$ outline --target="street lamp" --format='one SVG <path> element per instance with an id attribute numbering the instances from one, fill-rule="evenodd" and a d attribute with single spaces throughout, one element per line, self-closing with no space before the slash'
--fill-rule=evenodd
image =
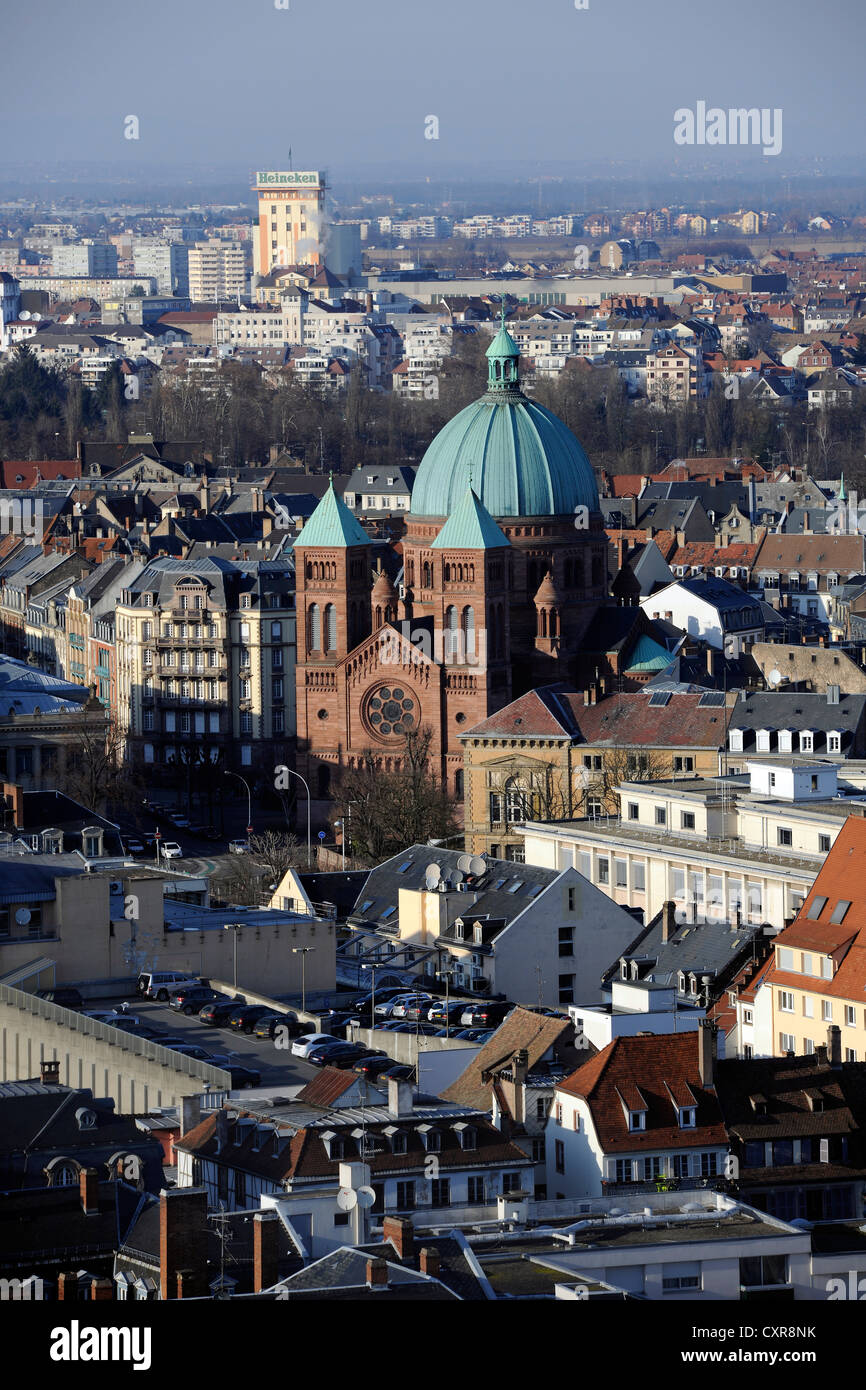
<path id="1" fill-rule="evenodd" d="M 233 970 L 234 988 L 237 992 L 238 983 L 237 960 L 237 936 L 238 930 L 242 928 L 244 924 L 236 922 L 234 923 L 226 923 L 222 926 L 224 930 L 233 930 L 234 934 L 233 941 Z"/>
<path id="2" fill-rule="evenodd" d="M 301 781 L 305 788 L 307 797 L 307 868 L 311 869 L 311 797 L 309 785 L 305 779 L 298 773 L 289 768 L 284 765 L 281 765 L 276 769 L 279 774 L 285 773 L 296 777 Z"/>
<path id="3" fill-rule="evenodd" d="M 235 777 L 242 781 L 246 789 L 248 797 L 248 815 L 247 834 L 250 835 L 253 829 L 251 818 L 251 795 L 249 785 L 246 780 L 241 775 L 225 769 L 223 775 Z"/>
<path id="4" fill-rule="evenodd" d="M 346 844 L 344 824 L 343 820 L 338 820 L 334 822 L 334 829 L 341 829 L 342 869 L 345 872 L 346 862 L 345 856 L 346 852 Z"/>
<path id="5" fill-rule="evenodd" d="M 374 1029 L 376 1025 L 375 1014 L 376 971 L 387 966 L 388 962 L 375 962 L 371 963 L 362 964 L 361 969 L 365 971 L 371 971 L 373 981 L 371 1007 L 371 1025 Z"/>
<path id="6" fill-rule="evenodd" d="M 307 953 L 316 949 L 311 946 L 303 946 L 305 947 L 292 948 L 292 954 L 302 954 L 302 1012 L 306 1012 L 305 997 L 305 959 Z"/>

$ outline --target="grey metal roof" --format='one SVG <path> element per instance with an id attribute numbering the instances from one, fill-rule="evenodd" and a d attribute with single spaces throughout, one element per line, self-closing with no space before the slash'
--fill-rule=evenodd
<path id="1" fill-rule="evenodd" d="M 740 692 L 728 729 L 779 729 L 853 732 L 861 725 L 866 707 L 866 694 L 840 694 L 839 704 L 828 704 L 826 694 L 813 692 Z"/>

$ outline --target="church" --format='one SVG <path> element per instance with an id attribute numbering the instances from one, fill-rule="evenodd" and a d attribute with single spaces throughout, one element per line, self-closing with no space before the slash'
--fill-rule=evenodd
<path id="1" fill-rule="evenodd" d="M 459 736 L 530 688 L 556 680 L 576 680 L 581 640 L 598 608 L 607 601 L 607 545 L 592 466 L 576 438 L 552 412 L 526 396 L 520 388 L 519 350 L 503 323 L 487 351 L 488 377 L 486 393 L 455 416 L 433 440 L 419 465 L 400 548 L 402 563 L 394 583 L 382 568 L 373 574 L 371 541 L 331 486 L 294 543 L 297 617 L 297 769 L 307 778 L 314 798 L 327 799 L 335 772 L 371 749 L 386 768 L 400 759 L 408 732 L 427 726 L 433 731 L 432 751 L 450 794 L 463 798 L 463 758 Z"/>

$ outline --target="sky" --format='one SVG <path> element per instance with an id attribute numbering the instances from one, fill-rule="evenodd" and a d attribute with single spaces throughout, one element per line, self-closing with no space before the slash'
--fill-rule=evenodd
<path id="1" fill-rule="evenodd" d="M 210 165 L 241 170 L 287 168 L 290 146 L 294 169 L 325 168 L 341 177 L 392 170 L 426 179 L 462 170 L 573 167 L 597 161 L 639 161 L 658 168 L 697 156 L 724 164 L 736 156 L 751 159 L 770 175 L 819 159 L 863 158 L 858 114 L 866 19 L 862 0 L 634 0 L 151 0 L 139 6 L 110 0 L 3 0 L 4 78 L 0 90 L 4 166 L 103 162 L 135 169 Z M 686 150 L 673 142 L 674 112 L 701 102 L 726 109 L 743 106 L 782 110 L 782 153 L 774 158 L 757 149 Z M 128 115 L 138 117 L 138 140 L 125 139 Z"/>

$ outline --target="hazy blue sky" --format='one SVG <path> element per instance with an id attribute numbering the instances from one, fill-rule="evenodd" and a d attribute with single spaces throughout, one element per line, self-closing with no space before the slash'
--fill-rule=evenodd
<path id="1" fill-rule="evenodd" d="M 635 159 L 668 164 L 684 152 L 673 143 L 673 110 L 704 100 L 708 105 L 783 108 L 783 159 L 747 152 L 770 167 L 819 155 L 862 155 L 860 108 L 866 13 L 862 0 L 591 0 L 583 12 L 570 0 L 289 0 L 290 9 L 277 9 L 273 0 L 151 0 L 143 5 L 112 0 L 4 0 L 3 161 L 128 161 L 134 165 L 218 163 L 253 168 L 285 168 L 290 144 L 296 169 L 327 166 L 344 175 L 355 166 L 408 166 L 421 176 L 481 162 Z M 140 141 L 124 140 L 123 119 L 133 113 L 140 119 Z M 439 140 L 424 140 L 424 117 L 439 116 Z M 713 154 L 722 162 L 734 152 L 719 148 Z"/>

